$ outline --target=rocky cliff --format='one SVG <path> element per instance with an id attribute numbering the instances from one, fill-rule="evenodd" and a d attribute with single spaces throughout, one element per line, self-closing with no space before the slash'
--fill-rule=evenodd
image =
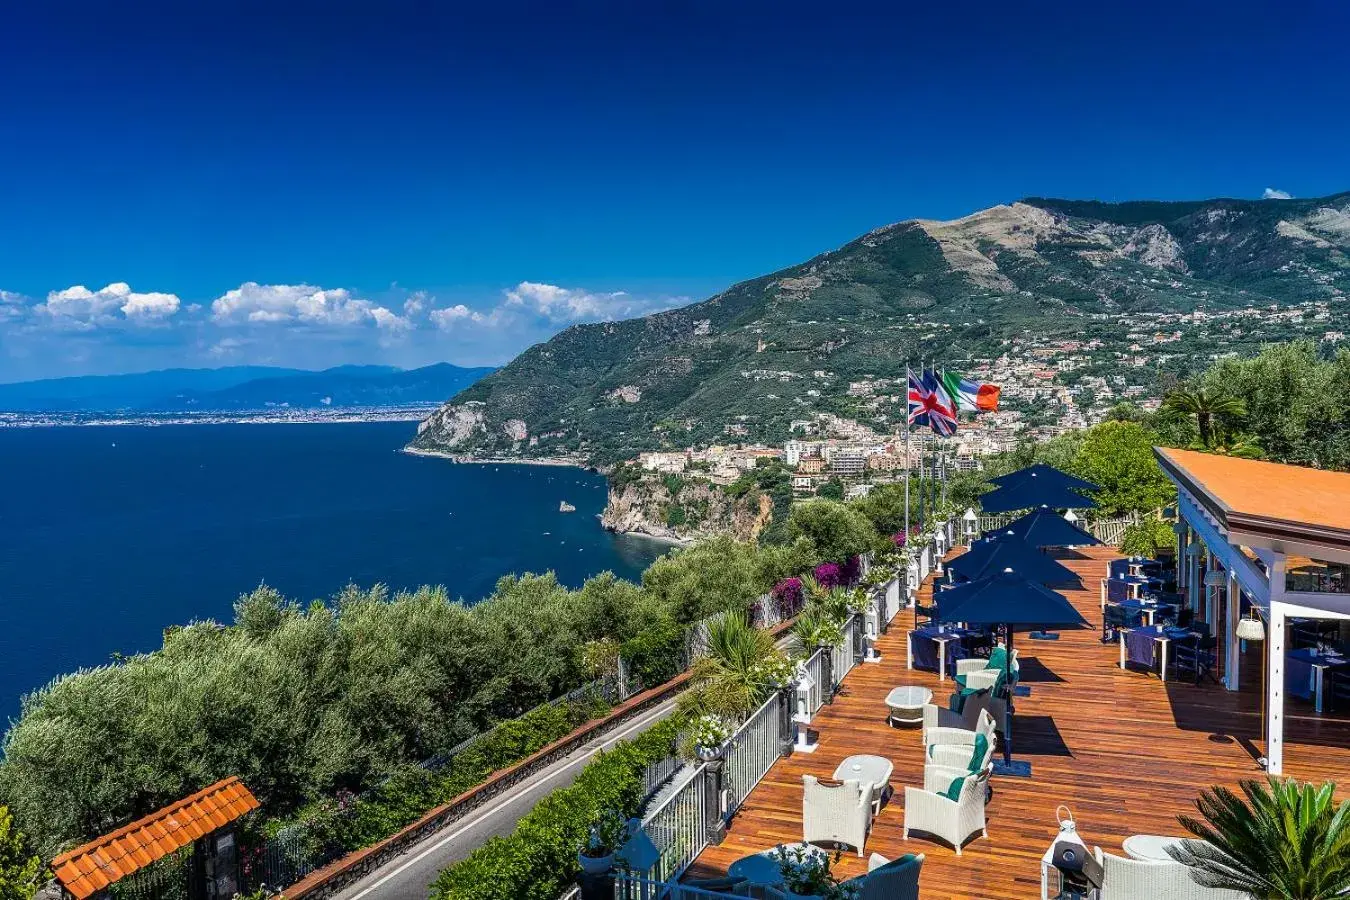
<path id="1" fill-rule="evenodd" d="M 603 526 L 616 532 L 642 534 L 666 540 L 693 541 L 712 536 L 729 534 L 739 540 L 754 541 L 771 519 L 773 508 L 770 497 L 755 490 L 739 498 L 731 497 L 719 487 L 706 481 L 649 475 L 609 491 L 608 504 L 602 516 Z"/>

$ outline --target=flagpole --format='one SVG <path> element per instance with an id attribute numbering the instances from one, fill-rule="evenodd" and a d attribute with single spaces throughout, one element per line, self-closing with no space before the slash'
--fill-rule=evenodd
<path id="1" fill-rule="evenodd" d="M 909 411 L 909 394 L 911 374 L 910 367 L 907 362 L 906 397 L 906 411 L 904 419 L 905 439 L 904 447 L 905 459 L 904 486 L 904 535 L 907 546 L 910 533 L 910 434 Z"/>

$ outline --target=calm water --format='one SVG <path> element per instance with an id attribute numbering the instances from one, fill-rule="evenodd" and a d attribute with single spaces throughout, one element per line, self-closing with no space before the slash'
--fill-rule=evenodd
<path id="1" fill-rule="evenodd" d="M 414 435 L 415 423 L 329 424 L 0 429 L 0 723 L 16 714 L 20 696 L 63 672 L 108 661 L 110 653 L 154 650 L 166 625 L 207 617 L 229 621 L 234 598 L 263 581 L 302 601 L 331 595 L 349 582 L 407 587 L 445 583 L 454 595 L 474 601 L 490 593 L 497 578 L 511 572 L 552 570 L 570 586 L 606 568 L 633 579 L 666 548 L 651 541 L 608 534 L 595 519 L 606 501 L 603 478 L 575 468 L 463 465 L 393 452 Z M 559 513 L 562 499 L 578 507 L 575 513 Z"/>

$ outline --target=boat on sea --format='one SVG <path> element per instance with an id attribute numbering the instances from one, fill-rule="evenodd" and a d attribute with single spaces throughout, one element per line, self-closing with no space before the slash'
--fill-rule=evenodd
<path id="1" fill-rule="evenodd" d="M 559 511 L 564 513 L 576 511 L 575 506 L 565 501 L 560 501 Z"/>

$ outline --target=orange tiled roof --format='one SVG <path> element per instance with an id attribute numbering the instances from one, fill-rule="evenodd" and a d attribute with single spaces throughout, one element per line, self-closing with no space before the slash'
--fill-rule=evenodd
<path id="1" fill-rule="evenodd" d="M 158 859 L 191 844 L 194 840 L 220 828 L 259 806 L 258 801 L 237 777 L 232 776 L 216 783 L 186 798 L 97 839 L 58 856 L 51 861 L 51 868 L 65 889 L 77 900 L 81 900 Z"/>
<path id="2" fill-rule="evenodd" d="M 1264 532 L 1314 539 L 1319 535 L 1338 543 L 1350 532 L 1350 474 L 1258 460 L 1250 460 L 1185 450 L 1158 448 L 1156 452 L 1164 467 L 1192 488 L 1232 530 Z"/>

